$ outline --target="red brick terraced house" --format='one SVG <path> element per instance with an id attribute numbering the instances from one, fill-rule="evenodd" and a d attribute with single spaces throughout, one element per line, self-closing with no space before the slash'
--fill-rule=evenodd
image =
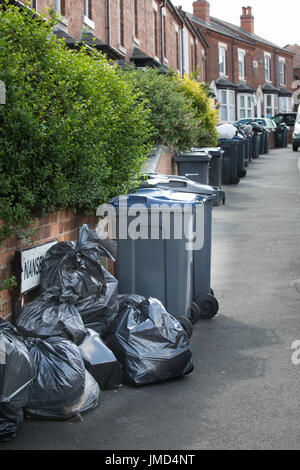
<path id="1" fill-rule="evenodd" d="M 293 85 L 294 93 L 294 99 L 295 111 L 300 101 L 300 46 L 296 44 L 292 45 L 288 45 L 284 48 L 288 50 L 295 54 L 294 59 L 293 68 L 294 66 L 294 87 Z"/>
<path id="2" fill-rule="evenodd" d="M 293 107 L 293 91 L 292 86 L 294 79 L 293 63 L 294 53 L 256 35 L 254 31 L 254 18 L 251 7 L 243 7 L 240 27 L 210 16 L 210 3 L 205 0 L 198 0 L 193 3 L 193 14 L 187 13 L 187 16 L 196 28 L 200 30 L 209 46 L 207 54 L 206 68 L 207 72 L 206 79 L 211 85 L 212 90 L 220 103 L 220 122 L 233 122 L 239 119 L 257 116 L 262 117 L 273 116 L 279 112 L 291 112 Z"/>
<path id="3" fill-rule="evenodd" d="M 199 68 L 203 81 L 205 77 L 205 60 L 207 45 L 200 31 L 194 26 L 186 15 L 178 11 L 169 0 L 32 0 L 31 5 L 34 10 L 41 14 L 47 8 L 52 8 L 60 15 L 58 23 L 55 27 L 55 32 L 58 37 L 63 38 L 69 47 L 74 48 L 79 43 L 84 43 L 105 53 L 107 57 L 121 65 L 131 63 L 139 67 L 157 67 L 163 70 L 172 69 L 183 75 L 185 73 L 189 74 Z"/>

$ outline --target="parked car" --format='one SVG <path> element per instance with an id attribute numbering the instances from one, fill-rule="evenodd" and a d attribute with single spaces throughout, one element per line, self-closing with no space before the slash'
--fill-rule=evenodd
<path id="1" fill-rule="evenodd" d="M 283 123 L 285 123 L 289 128 L 294 127 L 296 119 L 297 114 L 296 112 L 292 112 L 290 113 L 280 113 L 276 115 L 272 118 L 276 124 L 277 125 Z"/>
<path id="2" fill-rule="evenodd" d="M 292 140 L 293 147 L 293 151 L 298 151 L 298 149 L 300 146 L 300 105 L 298 108 L 298 113 L 297 111 L 296 117 L 293 135 L 293 142 Z"/>
<path id="3" fill-rule="evenodd" d="M 262 126 L 263 127 L 270 131 L 276 129 L 276 124 L 272 119 L 266 118 L 244 118 L 246 119 L 242 119 L 236 122 L 235 125 L 243 125 L 248 124 L 251 122 L 256 122 Z"/>

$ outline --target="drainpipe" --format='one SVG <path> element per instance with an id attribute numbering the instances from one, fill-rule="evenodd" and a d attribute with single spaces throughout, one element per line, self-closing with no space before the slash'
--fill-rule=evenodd
<path id="1" fill-rule="evenodd" d="M 107 43 L 110 47 L 110 0 L 106 0 L 106 37 Z"/>
<path id="2" fill-rule="evenodd" d="M 278 75 L 278 50 L 276 47 L 274 57 L 274 76 L 275 86 L 277 89 L 279 84 Z"/>
<path id="3" fill-rule="evenodd" d="M 235 66 L 234 51 L 234 47 L 236 43 L 236 41 L 237 40 L 233 39 L 232 48 L 232 80 L 234 84 L 235 82 Z"/>
<path id="4" fill-rule="evenodd" d="M 180 27 L 180 37 L 181 55 L 181 78 L 185 77 L 184 76 L 184 37 L 183 32 L 184 26 L 183 21 Z"/>

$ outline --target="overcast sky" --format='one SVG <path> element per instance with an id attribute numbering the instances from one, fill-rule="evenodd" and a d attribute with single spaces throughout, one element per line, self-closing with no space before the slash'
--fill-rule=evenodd
<path id="1" fill-rule="evenodd" d="M 210 0 L 210 6 L 211 16 L 230 22 L 240 26 L 240 17 L 243 6 L 252 6 L 253 14 L 255 18 L 255 33 L 272 42 L 282 47 L 288 44 L 296 44 L 300 45 L 300 0 Z M 176 6 L 182 5 L 184 10 L 192 13 L 193 9 L 193 0 L 172 0 L 172 3 Z"/>

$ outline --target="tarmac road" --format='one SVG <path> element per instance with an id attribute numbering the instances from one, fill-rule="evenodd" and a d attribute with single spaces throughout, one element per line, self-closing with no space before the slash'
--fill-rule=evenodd
<path id="1" fill-rule="evenodd" d="M 102 403 L 97 410 L 85 416 L 83 422 L 26 422 L 14 443 L 0 445 L 0 449 L 103 449 L 109 450 L 134 449 L 300 449 L 300 366 L 292 363 L 292 343 L 300 338 L 300 177 L 298 162 L 300 155 L 289 149 L 275 150 L 253 162 L 248 169 L 248 175 L 238 186 L 226 187 L 226 205 L 214 210 L 212 286 L 220 304 L 220 312 L 214 320 L 197 323 L 191 343 L 194 357 L 195 370 L 191 375 L 179 380 L 139 389 L 128 387 L 102 393 Z"/>

